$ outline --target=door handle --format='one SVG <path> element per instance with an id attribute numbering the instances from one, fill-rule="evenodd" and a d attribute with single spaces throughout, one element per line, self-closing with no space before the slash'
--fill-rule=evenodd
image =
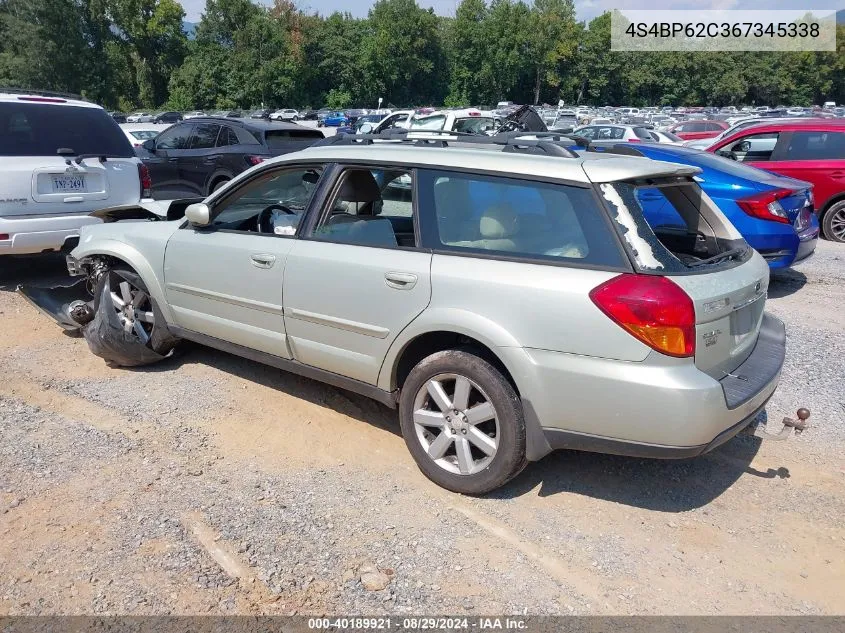
<path id="1" fill-rule="evenodd" d="M 168 158 L 168 162 L 177 162 L 178 159 L 174 157 L 170 157 L 172 158 Z"/>
<path id="2" fill-rule="evenodd" d="M 831 172 L 831 176 L 835 178 L 840 178 L 844 176 L 845 176 L 845 172 L 836 170 L 838 171 Z"/>
<path id="3" fill-rule="evenodd" d="M 399 272 L 389 272 L 385 273 L 386 284 L 391 288 L 403 290 L 408 290 L 412 288 L 416 285 L 418 278 L 416 274 Z"/>
<path id="4" fill-rule="evenodd" d="M 272 268 L 276 260 L 275 256 L 271 254 L 252 254 L 250 257 L 252 264 L 257 267 L 267 269 Z"/>

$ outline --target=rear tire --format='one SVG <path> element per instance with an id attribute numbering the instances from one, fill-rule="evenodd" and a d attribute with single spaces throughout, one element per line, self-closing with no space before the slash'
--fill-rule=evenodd
<path id="1" fill-rule="evenodd" d="M 829 240 L 842 243 L 845 242 L 845 199 L 833 204 L 825 213 L 822 219 L 822 228 L 824 236 Z"/>
<path id="2" fill-rule="evenodd" d="M 446 350 L 431 355 L 419 362 L 411 371 L 402 388 L 399 406 L 402 433 L 409 450 L 421 471 L 433 482 L 451 491 L 471 495 L 481 495 L 500 487 L 517 475 L 525 467 L 526 433 L 521 402 L 513 387 L 503 375 L 487 361 L 466 350 Z"/>
<path id="3" fill-rule="evenodd" d="M 149 294 L 146 286 L 140 276 L 128 267 L 120 266 L 109 269 L 99 280 L 94 299 L 95 317 L 82 331 L 92 353 L 115 365 L 128 367 L 147 365 L 164 359 L 171 353 L 179 340 L 170 333 L 154 300 Z"/>

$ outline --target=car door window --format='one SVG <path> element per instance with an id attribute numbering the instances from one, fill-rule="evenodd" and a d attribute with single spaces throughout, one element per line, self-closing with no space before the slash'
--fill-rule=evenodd
<path id="1" fill-rule="evenodd" d="M 413 176 L 411 171 L 403 168 L 391 169 L 377 169 L 349 168 L 342 173 L 330 202 L 323 211 L 313 233 L 315 239 L 359 245 L 391 248 L 400 247 L 413 247 L 417 243 L 415 225 L 413 218 Z"/>
<path id="2" fill-rule="evenodd" d="M 277 170 L 263 174 L 249 181 L 213 207 L 211 226 L 220 229 L 258 233 L 271 235 L 292 236 L 296 233 L 323 171 L 322 167 L 304 167 Z"/>
<path id="3" fill-rule="evenodd" d="M 588 128 L 582 128 L 575 133 L 580 136 L 589 140 L 594 140 L 596 131 L 595 128 L 590 127 Z"/>
<path id="4" fill-rule="evenodd" d="M 156 139 L 156 149 L 175 150 L 188 149 L 194 125 L 177 125 L 162 132 Z"/>
<path id="5" fill-rule="evenodd" d="M 238 138 L 235 132 L 230 128 L 226 126 L 222 126 L 217 138 L 217 147 L 222 147 L 238 145 Z"/>
<path id="6" fill-rule="evenodd" d="M 775 132 L 768 133 L 752 134 L 730 143 L 719 150 L 717 154 L 742 162 L 762 162 L 771 160 L 771 156 L 779 139 L 779 133 Z"/>
<path id="7" fill-rule="evenodd" d="M 220 126 L 215 124 L 199 124 L 194 126 L 194 131 L 191 139 L 189 148 L 192 150 L 214 148 L 218 134 L 220 130 Z"/>
<path id="8" fill-rule="evenodd" d="M 426 242 L 432 241 L 436 248 L 460 253 L 502 256 L 533 260 L 566 261 L 617 266 L 623 263 L 622 256 L 603 218 L 601 209 L 589 189 L 571 186 L 500 177 L 475 175 L 428 170 L 418 170 L 419 208 L 428 216 L 436 215 L 436 236 L 428 229 Z"/>
<path id="9" fill-rule="evenodd" d="M 798 131 L 793 133 L 786 151 L 785 160 L 818 160 L 845 159 L 845 132 L 821 131 Z"/>

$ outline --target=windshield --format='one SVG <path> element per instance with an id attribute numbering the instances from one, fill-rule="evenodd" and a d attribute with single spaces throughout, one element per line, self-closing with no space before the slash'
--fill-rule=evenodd
<path id="1" fill-rule="evenodd" d="M 679 137 L 671 132 L 667 131 L 661 131 L 660 134 L 667 138 L 671 141 L 676 142 L 681 142 L 684 140 Z"/>
<path id="2" fill-rule="evenodd" d="M 56 156 L 59 149 L 68 148 L 78 155 L 93 154 L 121 157 L 135 157 L 128 139 L 114 120 L 105 111 L 98 108 L 18 102 L 0 102 L 0 156 Z"/>

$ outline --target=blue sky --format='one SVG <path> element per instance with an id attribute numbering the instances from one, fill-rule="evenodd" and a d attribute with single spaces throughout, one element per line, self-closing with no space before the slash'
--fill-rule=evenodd
<path id="1" fill-rule="evenodd" d="M 606 10 L 615 8 L 624 9 L 747 9 L 751 10 L 794 9 L 805 9 L 809 7 L 817 10 L 842 8 L 843 0 L 575 0 L 578 19 L 589 20 Z M 366 16 L 372 2 L 365 0 L 297 0 L 297 5 L 305 9 L 327 14 L 337 11 L 348 11 L 358 17 Z M 431 7 L 440 15 L 453 15 L 460 0 L 416 0 L 420 6 Z M 205 6 L 205 0 L 181 0 L 188 21 L 197 22 Z"/>

